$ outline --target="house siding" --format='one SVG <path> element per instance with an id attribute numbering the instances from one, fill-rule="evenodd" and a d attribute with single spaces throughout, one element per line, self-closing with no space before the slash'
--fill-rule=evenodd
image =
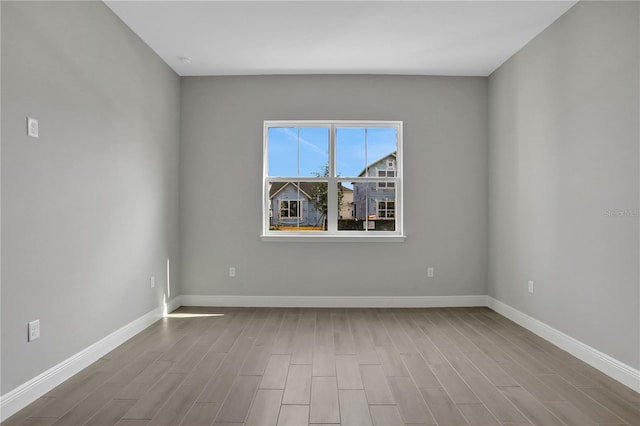
<path id="1" fill-rule="evenodd" d="M 358 220 L 365 220 L 368 215 L 375 215 L 378 220 L 377 201 L 395 201 L 395 188 L 391 189 L 385 188 L 379 188 L 377 183 L 369 183 L 357 182 L 353 184 L 354 187 L 353 200 L 355 212 L 355 218 Z M 374 163 L 367 168 L 369 176 L 377 176 L 377 170 L 388 170 L 387 165 L 387 160 L 393 160 L 395 165 L 395 155 L 390 155 Z M 363 171 L 360 176 L 364 176 L 365 172 Z M 393 170 L 397 170 L 394 166 Z"/>

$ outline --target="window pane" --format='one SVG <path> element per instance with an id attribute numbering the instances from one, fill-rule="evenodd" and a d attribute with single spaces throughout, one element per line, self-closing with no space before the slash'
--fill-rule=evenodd
<path id="1" fill-rule="evenodd" d="M 325 175 L 328 163 L 329 128 L 298 128 L 270 127 L 268 131 L 268 175 L 284 177 L 289 176 L 301 176 L 308 177 Z"/>
<path id="2" fill-rule="evenodd" d="M 308 177 L 319 176 L 328 176 L 329 154 L 329 128 L 300 128 L 300 176 Z"/>
<path id="3" fill-rule="evenodd" d="M 366 155 L 365 132 L 365 128 L 336 128 L 336 168 L 338 176 L 359 176 L 365 170 L 366 164 Z"/>
<path id="4" fill-rule="evenodd" d="M 326 215 L 323 211 L 323 194 L 324 196 L 324 208 L 326 213 L 326 182 L 303 182 L 289 181 L 287 182 L 270 182 L 269 187 L 269 230 L 274 231 L 324 231 L 326 226 Z"/>
<path id="5" fill-rule="evenodd" d="M 297 128 L 268 128 L 268 176 L 298 176 L 298 153 L 297 132 Z"/>
<path id="6" fill-rule="evenodd" d="M 340 204 L 338 219 L 338 231 L 362 231 L 366 232 L 379 231 L 395 231 L 396 227 L 395 202 L 395 189 L 380 188 L 380 184 L 385 182 L 359 182 L 351 183 L 341 182 L 338 188 Z M 342 187 L 342 196 L 339 195 Z"/>
<path id="7" fill-rule="evenodd" d="M 394 162 L 395 157 L 387 157 L 391 154 L 395 154 L 397 150 L 397 132 L 395 128 L 387 127 L 376 127 L 374 128 L 368 128 L 367 135 L 367 155 L 370 164 L 377 161 L 386 159 L 389 161 Z M 383 161 L 379 168 L 380 169 L 389 169 L 388 163 Z"/>
<path id="8" fill-rule="evenodd" d="M 397 146 L 397 131 L 395 127 L 370 127 L 366 128 L 346 127 L 337 127 L 336 132 L 336 168 L 338 176 L 345 177 L 350 176 L 354 177 L 361 176 L 376 176 L 379 170 L 395 169 L 395 165 Z"/>

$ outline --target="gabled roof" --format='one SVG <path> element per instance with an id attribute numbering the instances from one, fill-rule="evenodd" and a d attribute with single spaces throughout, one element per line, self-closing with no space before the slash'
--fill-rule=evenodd
<path id="1" fill-rule="evenodd" d="M 313 194 L 315 185 L 318 183 L 316 182 L 273 182 L 271 186 L 269 197 L 271 200 L 279 193 L 285 189 L 287 185 L 291 185 L 295 188 L 299 188 L 301 193 L 305 195 L 309 200 L 313 197 L 309 194 Z M 342 185 L 342 192 L 353 192 L 353 190 Z"/>
<path id="2" fill-rule="evenodd" d="M 366 166 L 358 176 L 359 177 L 363 177 L 366 172 L 366 171 L 374 165 L 390 157 L 397 158 L 397 151 L 395 151 L 373 162 Z"/>
<path id="3" fill-rule="evenodd" d="M 288 185 L 292 185 L 293 187 L 300 190 L 300 191 L 306 198 L 310 199 L 313 197 L 309 194 L 312 194 L 314 190 L 315 182 L 273 182 L 271 185 L 269 197 L 271 199 L 286 188 Z"/>

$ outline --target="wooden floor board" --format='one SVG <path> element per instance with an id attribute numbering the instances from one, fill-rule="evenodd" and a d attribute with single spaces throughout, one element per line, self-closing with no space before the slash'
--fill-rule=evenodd
<path id="1" fill-rule="evenodd" d="M 380 365 L 362 365 L 360 368 L 365 392 L 369 405 L 394 405 L 395 401 L 390 389 L 383 370 Z"/>
<path id="2" fill-rule="evenodd" d="M 151 420 L 154 415 L 173 394 L 185 378 L 185 374 L 168 373 L 155 383 L 151 389 L 138 399 L 138 400 L 124 416 L 125 419 L 142 420 Z"/>
<path id="3" fill-rule="evenodd" d="M 310 365 L 290 365 L 288 375 L 286 380 L 284 394 L 282 403 L 285 404 L 308 405 L 310 401 L 312 374 L 312 370 Z"/>
<path id="4" fill-rule="evenodd" d="M 181 385 L 154 416 L 151 420 L 150 425 L 159 426 L 172 426 L 180 424 L 180 423 L 197 398 L 202 388 L 202 385 Z"/>
<path id="5" fill-rule="evenodd" d="M 396 406 L 394 405 L 371 405 L 370 408 L 370 413 L 374 426 L 390 426 L 403 425 L 404 423 Z"/>
<path id="6" fill-rule="evenodd" d="M 456 405 L 442 388 L 421 388 L 420 390 L 438 425 L 459 426 L 468 426 L 468 423 L 465 418 Z"/>
<path id="7" fill-rule="evenodd" d="M 216 418 L 216 422 L 244 423 L 260 381 L 259 377 L 253 376 L 237 376 Z"/>
<path id="8" fill-rule="evenodd" d="M 310 408 L 310 423 L 340 423 L 340 418 L 338 396 L 337 382 L 335 377 L 313 377 L 312 382 Z"/>
<path id="9" fill-rule="evenodd" d="M 463 414 L 470 426 L 501 426 L 501 424 L 491 412 L 482 404 L 460 404 L 456 406 Z"/>
<path id="10" fill-rule="evenodd" d="M 353 425 L 511 426 L 534 425 L 553 426 L 640 425 L 640 395 L 536 335 L 487 308 L 378 309 L 182 307 L 130 339 L 2 423 L 2 426 L 142 426 Z"/>
<path id="11" fill-rule="evenodd" d="M 102 408 L 105 404 L 111 400 L 116 393 L 124 387 L 124 385 L 120 384 L 105 383 L 98 389 L 68 411 L 55 422 L 54 425 L 59 426 L 75 426 L 83 423 L 87 421 Z"/>
<path id="12" fill-rule="evenodd" d="M 180 424 L 182 426 L 201 426 L 210 425 L 213 423 L 221 405 L 221 403 L 197 403 L 197 402 L 191 406 Z"/>
<path id="13" fill-rule="evenodd" d="M 421 394 L 410 377 L 387 377 L 399 411 L 405 423 L 414 424 L 436 425 L 435 421 Z"/>
<path id="14" fill-rule="evenodd" d="M 555 426 L 563 426 L 563 422 L 551 413 L 541 402 L 537 400 L 529 393 L 521 387 L 501 387 L 500 390 L 534 425 Z"/>
<path id="15" fill-rule="evenodd" d="M 136 400 L 119 400 L 113 399 L 107 403 L 83 425 L 90 426 L 110 426 L 116 424 L 133 405 L 135 404 Z"/>
<path id="16" fill-rule="evenodd" d="M 274 355 L 272 354 L 262 377 L 260 384 L 260 389 L 284 389 L 290 363 L 291 357 L 290 355 Z"/>
<path id="17" fill-rule="evenodd" d="M 351 389 L 340 389 L 339 393 L 340 415 L 341 423 L 346 426 L 348 425 L 357 426 L 372 426 L 373 424 L 369 410 L 369 408 L 365 394 L 363 390 Z"/>
<path id="18" fill-rule="evenodd" d="M 336 370 L 338 389 L 363 389 L 363 385 L 357 358 L 355 355 L 336 355 L 335 359 L 336 363 Z"/>
<path id="19" fill-rule="evenodd" d="M 309 405 L 282 405 L 280 409 L 279 418 L 278 416 L 277 426 L 304 426 L 308 425 L 309 415 Z"/>
<path id="20" fill-rule="evenodd" d="M 257 392 L 244 426 L 275 426 L 277 423 L 282 401 L 283 391 L 281 390 L 269 389 L 259 389 Z"/>

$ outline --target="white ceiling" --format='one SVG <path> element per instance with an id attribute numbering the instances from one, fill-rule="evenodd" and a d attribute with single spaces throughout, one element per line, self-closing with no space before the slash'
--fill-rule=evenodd
<path id="1" fill-rule="evenodd" d="M 487 76 L 578 1 L 569 1 L 330 1 L 149 1 L 105 0 L 106 4 L 170 66 L 180 75 L 331 74 L 401 74 Z M 180 57 L 190 57 L 191 63 L 181 62 Z"/>

